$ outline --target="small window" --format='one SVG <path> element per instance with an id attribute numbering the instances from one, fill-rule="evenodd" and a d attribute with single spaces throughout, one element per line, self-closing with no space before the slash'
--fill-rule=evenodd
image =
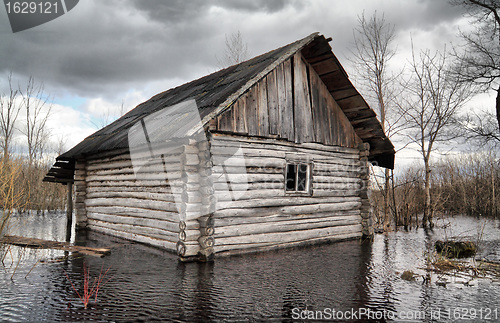
<path id="1" fill-rule="evenodd" d="M 310 168 L 308 164 L 304 164 L 296 163 L 298 164 L 290 163 L 286 165 L 286 192 L 289 193 L 299 192 L 302 193 L 308 193 L 309 189 Z"/>

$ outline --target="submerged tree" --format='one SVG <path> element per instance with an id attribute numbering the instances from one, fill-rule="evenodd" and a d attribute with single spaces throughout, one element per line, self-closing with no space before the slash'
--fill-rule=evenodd
<path id="1" fill-rule="evenodd" d="M 363 14 L 358 19 L 358 26 L 354 31 L 354 45 L 351 51 L 352 55 L 350 61 L 354 64 L 362 82 L 362 86 L 366 88 L 368 92 L 373 98 L 377 105 L 382 128 L 388 137 L 395 134 L 398 130 L 398 124 L 401 119 L 394 112 L 393 106 L 395 83 L 396 76 L 389 74 L 388 69 L 389 63 L 396 53 L 396 50 L 393 45 L 395 34 L 394 26 L 386 22 L 384 16 L 378 17 L 376 11 L 373 16 L 368 19 Z M 385 232 L 390 228 L 389 208 L 390 170 L 386 169 L 384 175 L 384 185 L 382 189 L 383 201 L 383 224 Z"/>
<path id="2" fill-rule="evenodd" d="M 438 144 L 449 141 L 459 136 L 457 116 L 461 109 L 470 99 L 473 93 L 471 84 L 462 82 L 455 77 L 455 73 L 450 70 L 451 62 L 446 54 L 437 52 L 432 55 L 428 49 L 420 53 L 418 59 L 413 51 L 410 78 L 405 86 L 405 93 L 402 97 L 404 102 L 400 105 L 400 113 L 406 119 L 408 128 L 406 135 L 410 140 L 417 145 L 424 164 L 424 205 L 422 227 L 433 227 L 433 214 L 431 204 L 431 193 L 430 189 L 431 177 L 431 169 L 430 162 L 432 153 Z"/>
<path id="3" fill-rule="evenodd" d="M 496 99 L 496 114 L 497 132 L 500 125 L 500 1 L 496 0 L 451 0 L 452 4 L 464 7 L 472 18 L 472 22 L 475 29 L 470 32 L 461 32 L 460 34 L 465 43 L 464 50 L 462 51 L 455 50 L 455 55 L 458 59 L 459 63 L 459 67 L 455 75 L 461 82 L 476 83 L 481 91 L 487 91 L 492 89 L 497 92 Z M 490 128 L 485 131 L 479 131 L 479 135 L 487 136 L 492 134 Z"/>

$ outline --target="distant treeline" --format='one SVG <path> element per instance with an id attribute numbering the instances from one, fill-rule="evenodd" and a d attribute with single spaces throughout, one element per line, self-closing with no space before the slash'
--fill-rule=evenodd
<path id="1" fill-rule="evenodd" d="M 500 185 L 500 165 L 496 156 L 492 153 L 462 154 L 457 156 L 445 158 L 434 166 L 431 187 L 431 210 L 435 216 L 444 215 L 456 215 L 461 214 L 479 217 L 497 217 L 500 209 L 499 189 Z M 403 174 L 394 178 L 392 187 L 388 190 L 389 209 L 393 225 L 409 228 L 422 225 L 419 221 L 424 210 L 424 169 L 417 167 L 409 167 Z M 378 226 L 382 228 L 383 218 L 383 195 L 385 191 L 376 185 L 373 186 L 371 197 L 375 220 Z"/>
<path id="2" fill-rule="evenodd" d="M 0 197 L 0 208 L 5 212 L 18 212 L 23 213 L 31 210 L 40 213 L 53 210 L 65 210 L 67 187 L 59 184 L 43 182 L 42 181 L 50 166 L 42 166 L 30 165 L 27 158 L 19 157 L 8 157 L 6 158 L 0 157 L 0 180 L 1 184 Z"/>

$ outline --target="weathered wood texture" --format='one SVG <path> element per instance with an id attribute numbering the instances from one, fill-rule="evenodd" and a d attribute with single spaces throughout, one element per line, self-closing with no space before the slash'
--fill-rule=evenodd
<path id="1" fill-rule="evenodd" d="M 75 166 L 74 182 L 75 198 L 74 208 L 75 214 L 76 229 L 81 229 L 87 227 L 87 215 L 85 206 L 86 194 L 86 177 L 85 160 L 77 160 Z"/>
<path id="2" fill-rule="evenodd" d="M 360 193 L 361 201 L 362 230 L 363 236 L 372 236 L 374 233 L 373 221 L 374 223 L 372 208 L 370 203 L 368 186 L 369 186 L 370 175 L 368 158 L 370 149 L 369 143 L 364 143 L 359 145 L 360 155 L 360 178 L 362 182 Z"/>
<path id="3" fill-rule="evenodd" d="M 209 260 L 213 255 L 213 226 L 212 213 L 215 207 L 209 149 L 209 143 L 202 138 L 195 138 L 188 143 L 176 147 L 167 145 L 153 150 L 154 154 L 146 147 L 144 151 L 136 149 L 132 158 L 128 153 L 88 159 L 85 168 L 85 211 L 89 228 L 109 234 L 165 248 L 178 253 L 181 258 L 199 257 L 203 260 Z"/>
<path id="4" fill-rule="evenodd" d="M 0 238 L 0 243 L 4 243 L 9 244 L 25 247 L 41 249 L 54 249 L 80 253 L 92 256 L 102 257 L 105 255 L 110 253 L 110 248 L 97 248 L 73 245 L 68 242 L 62 242 L 50 240 L 45 240 L 41 239 L 16 236 L 6 235 Z"/>
<path id="5" fill-rule="evenodd" d="M 88 158 L 85 169 L 85 209 L 88 227 L 93 230 L 161 247 L 175 251 L 178 238 L 179 229 L 178 225 L 179 217 L 175 194 L 181 195 L 173 188 L 181 185 L 181 170 L 179 152 L 173 151 L 151 159 L 141 167 L 139 171 L 135 171 L 129 153 L 124 153 L 109 157 Z M 171 184 L 168 179 L 173 179 Z"/>
<path id="6" fill-rule="evenodd" d="M 331 240 L 359 237 L 362 233 L 361 216 L 361 201 L 360 194 L 362 181 L 360 177 L 360 157 L 358 149 L 320 145 L 316 143 L 298 144 L 279 139 L 260 139 L 219 133 L 212 136 L 211 143 L 212 158 L 214 165 L 223 163 L 229 167 L 224 168 L 214 167 L 213 179 L 214 191 L 217 201 L 214 215 L 215 227 L 215 242 L 214 249 L 216 253 L 225 253 L 244 252 Z M 290 195 L 285 192 L 285 169 L 287 160 L 301 161 L 312 164 L 312 194 Z M 238 150 L 243 151 L 243 158 L 234 154 Z M 240 159 L 244 159 L 244 167 L 241 166 Z M 228 165 L 239 164 L 239 167 Z"/>
<path id="7" fill-rule="evenodd" d="M 314 69 L 303 58 L 300 51 L 273 70 L 264 78 L 251 88 L 227 110 L 217 117 L 217 121 L 213 130 L 252 136 L 283 138 L 296 143 L 317 142 L 325 145 L 355 148 L 361 141 L 355 132 L 351 124 L 331 95 L 329 91 Z"/>

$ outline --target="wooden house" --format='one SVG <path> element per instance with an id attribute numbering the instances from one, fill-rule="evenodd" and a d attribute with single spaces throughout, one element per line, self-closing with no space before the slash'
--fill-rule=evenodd
<path id="1" fill-rule="evenodd" d="M 75 212 L 76 226 L 164 248 L 175 252 L 184 260 L 194 259 L 203 260 L 212 259 L 214 254 L 220 255 L 248 252 L 360 237 L 373 232 L 367 188 L 369 162 L 388 168 L 394 167 L 394 147 L 384 133 L 375 113 L 353 86 L 324 36 L 314 33 L 306 38 L 156 95 L 58 157 L 44 180 L 74 185 L 75 191 Z"/>

